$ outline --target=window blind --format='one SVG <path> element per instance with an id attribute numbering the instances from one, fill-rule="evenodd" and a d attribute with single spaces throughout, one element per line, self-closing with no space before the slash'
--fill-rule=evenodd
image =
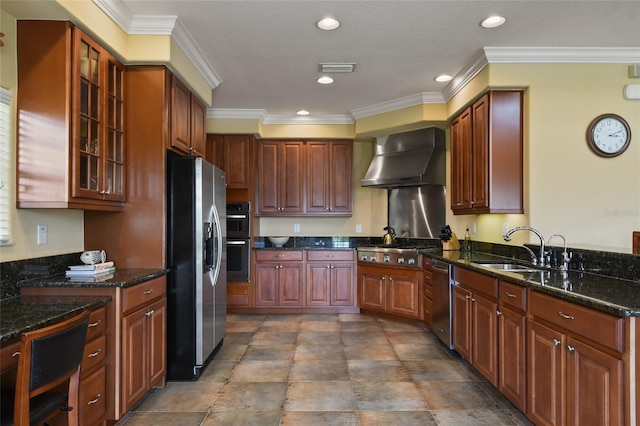
<path id="1" fill-rule="evenodd" d="M 11 103 L 12 95 L 11 91 L 0 87 L 0 244 L 9 242 L 11 238 L 10 189 L 9 177 L 10 161 L 10 147 L 12 130 L 11 119 Z"/>

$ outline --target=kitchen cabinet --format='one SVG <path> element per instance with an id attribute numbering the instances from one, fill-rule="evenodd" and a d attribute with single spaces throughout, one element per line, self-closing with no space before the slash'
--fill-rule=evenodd
<path id="1" fill-rule="evenodd" d="M 107 285 L 92 287 L 21 287 L 21 295 L 37 295 L 110 296 L 113 300 L 105 306 L 104 336 L 106 340 L 104 357 L 105 389 L 102 393 L 103 397 L 91 405 L 89 418 L 97 417 L 91 408 L 104 402 L 106 409 L 105 417 L 109 423 L 119 420 L 154 386 L 165 386 L 166 360 L 166 276 L 161 276 L 126 287 L 116 287 Z M 99 369 L 87 369 L 86 382 L 82 379 L 87 389 L 87 403 L 96 399 L 100 386 L 100 379 L 92 376 L 100 374 Z M 101 351 L 96 357 L 103 356 Z M 102 338 L 96 334 L 96 339 Z"/>
<path id="2" fill-rule="evenodd" d="M 381 267 L 358 264 L 359 302 L 361 309 L 367 309 L 419 320 L 424 319 L 420 302 L 421 295 L 422 269 L 411 270 L 389 267 Z"/>
<path id="3" fill-rule="evenodd" d="M 18 126 L 17 137 L 17 189 L 16 200 L 18 208 L 66 208 L 92 210 L 118 211 L 123 209 L 126 192 L 126 135 L 124 122 L 125 108 L 124 66 L 81 30 L 68 21 L 38 21 L 18 20 L 17 25 L 17 42 L 18 84 L 20 89 L 17 93 Z"/>
<path id="4" fill-rule="evenodd" d="M 102 307 L 91 312 L 87 331 L 86 342 L 81 365 L 79 416 L 79 424 L 91 426 L 105 424 L 106 402 L 106 378 L 105 359 L 107 352 L 105 330 L 106 332 L 106 308 Z"/>
<path id="5" fill-rule="evenodd" d="M 453 344 L 456 351 L 462 356 L 492 384 L 497 387 L 498 381 L 498 343 L 497 310 L 498 283 L 496 278 L 491 277 L 462 268 L 455 268 L 454 274 L 455 282 L 453 289 Z"/>
<path id="6" fill-rule="evenodd" d="M 171 149 L 179 153 L 197 156 L 205 156 L 206 136 L 205 126 L 206 124 L 206 110 L 203 104 L 199 101 L 195 95 L 191 93 L 188 87 L 178 79 L 175 75 L 171 75 L 170 104 L 170 120 L 171 120 L 169 144 L 167 148 Z"/>
<path id="7" fill-rule="evenodd" d="M 258 145 L 258 181 L 256 191 L 256 213 L 264 216 L 277 215 L 298 215 L 304 212 L 304 188 L 305 170 L 304 141 L 277 141 L 259 140 Z"/>
<path id="8" fill-rule="evenodd" d="M 306 255 L 306 306 L 355 306 L 355 267 L 353 250 L 307 250 Z"/>
<path id="9" fill-rule="evenodd" d="M 255 168 L 253 162 L 253 148 L 256 142 L 253 135 L 228 135 L 212 134 L 207 136 L 207 140 L 211 144 L 212 150 L 211 162 L 225 171 L 227 180 L 227 193 L 231 190 L 251 189 L 251 180 Z"/>
<path id="10" fill-rule="evenodd" d="M 432 265 L 432 259 L 427 256 L 423 256 L 424 279 L 423 284 L 423 301 L 424 321 L 427 326 L 431 328 L 433 321 L 433 283 L 432 276 L 433 272 Z"/>
<path id="11" fill-rule="evenodd" d="M 261 250 L 256 252 L 255 285 L 255 306 L 303 306 L 303 293 L 304 275 L 303 252 L 299 250 Z"/>
<path id="12" fill-rule="evenodd" d="M 525 413 L 526 407 L 526 318 L 527 300 L 525 288 L 505 281 L 500 280 L 499 285 L 497 318 L 498 322 L 498 390 L 519 410 Z"/>
<path id="13" fill-rule="evenodd" d="M 523 99 L 521 91 L 490 91 L 464 110 L 451 123 L 451 207 L 454 214 L 513 213 L 523 213 Z"/>
<path id="14" fill-rule="evenodd" d="M 536 424 L 554 425 L 577 424 L 624 424 L 630 420 L 625 418 L 624 365 L 623 357 L 625 341 L 624 336 L 624 320 L 619 318 L 534 291 L 530 291 L 529 296 L 531 318 L 527 325 L 528 353 L 527 371 L 528 381 L 528 401 L 527 416 Z"/>
<path id="15" fill-rule="evenodd" d="M 306 183 L 306 214 L 318 213 L 332 215 L 351 215 L 352 209 L 352 154 L 353 150 L 351 141 L 308 141 L 306 145 L 307 160 L 306 165 L 307 172 Z"/>

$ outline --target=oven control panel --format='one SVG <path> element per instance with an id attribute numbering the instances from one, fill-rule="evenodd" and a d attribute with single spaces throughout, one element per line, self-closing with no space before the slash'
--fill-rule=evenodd
<path id="1" fill-rule="evenodd" d="M 415 268 L 420 268 L 421 262 L 421 256 L 416 249 L 389 248 L 368 247 L 364 248 L 358 248 L 358 261 L 362 263 L 376 263 L 402 267 Z"/>

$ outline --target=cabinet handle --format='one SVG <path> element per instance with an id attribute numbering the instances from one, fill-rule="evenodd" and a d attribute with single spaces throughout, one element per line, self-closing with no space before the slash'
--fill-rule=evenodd
<path id="1" fill-rule="evenodd" d="M 278 254 L 274 256 L 277 258 L 283 258 L 286 256 L 283 254 Z"/>
<path id="2" fill-rule="evenodd" d="M 334 258 L 335 256 L 331 254 L 327 254 L 326 257 L 330 258 Z"/>
<path id="3" fill-rule="evenodd" d="M 505 293 L 508 297 L 512 298 L 516 298 L 517 297 L 516 294 L 511 293 L 507 291 L 505 291 Z"/>
<path id="4" fill-rule="evenodd" d="M 458 206 L 461 206 L 461 203 L 459 202 L 455 204 Z"/>
<path id="5" fill-rule="evenodd" d="M 496 310 L 496 315 L 499 316 L 503 315 L 502 314 L 502 312 L 498 310 L 497 312 Z"/>
<path id="6" fill-rule="evenodd" d="M 153 310 L 148 311 L 145 315 L 148 317 L 152 316 L 154 314 L 155 310 L 151 309 Z"/>
<path id="7" fill-rule="evenodd" d="M 425 313 L 429 314 L 432 312 L 430 310 L 426 309 L 425 308 Z"/>
<path id="8" fill-rule="evenodd" d="M 475 201 L 472 201 L 470 202 L 472 206 L 473 205 L 475 204 Z"/>
<path id="9" fill-rule="evenodd" d="M 327 265 L 326 268 L 326 269 L 330 269 L 331 265 Z"/>
<path id="10" fill-rule="evenodd" d="M 557 346 L 561 344 L 561 342 L 559 340 L 555 339 L 553 339 L 553 342 L 554 346 Z"/>
<path id="11" fill-rule="evenodd" d="M 154 290 L 152 289 L 148 289 L 150 290 L 146 290 L 143 294 L 147 295 L 152 294 Z"/>
<path id="12" fill-rule="evenodd" d="M 93 323 L 88 324 L 88 328 L 90 328 L 98 326 L 100 323 L 101 325 L 101 320 L 99 320 Z"/>
<path id="13" fill-rule="evenodd" d="M 97 394 L 96 398 L 92 400 L 88 401 L 87 405 L 92 405 L 96 403 L 102 398 L 102 394 Z"/>
<path id="14" fill-rule="evenodd" d="M 87 356 L 90 358 L 97 356 L 101 353 L 102 349 L 98 349 L 97 351 L 90 354 Z"/>
<path id="15" fill-rule="evenodd" d="M 575 350 L 575 348 L 570 345 L 567 345 L 567 351 L 570 352 L 574 352 Z"/>
<path id="16" fill-rule="evenodd" d="M 19 353 L 21 352 L 17 351 L 13 353 L 12 356 L 13 357 L 19 356 L 21 354 Z"/>
<path id="17" fill-rule="evenodd" d="M 334 265 L 330 265 L 330 268 L 333 269 L 336 267 Z"/>
<path id="18" fill-rule="evenodd" d="M 575 318 L 573 316 L 565 314 L 559 310 L 558 315 L 565 319 L 574 320 Z"/>

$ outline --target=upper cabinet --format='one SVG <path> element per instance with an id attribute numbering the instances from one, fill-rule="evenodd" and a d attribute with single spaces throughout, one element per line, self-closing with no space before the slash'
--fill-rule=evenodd
<path id="1" fill-rule="evenodd" d="M 205 128 L 206 116 L 206 107 L 190 91 L 188 87 L 184 84 L 176 77 L 171 75 L 171 100 L 170 104 L 171 118 L 171 135 L 168 148 L 173 150 L 179 153 L 198 156 L 205 156 L 206 134 Z"/>
<path id="2" fill-rule="evenodd" d="M 18 90 L 17 175 L 17 206 L 21 208 L 68 208 L 92 210 L 121 210 L 125 199 L 124 67 L 97 43 L 72 24 L 65 21 L 21 21 L 17 23 Z"/>
<path id="3" fill-rule="evenodd" d="M 256 213 L 265 216 L 322 216 L 326 215 L 351 216 L 352 209 L 352 142 L 339 140 L 331 141 L 287 141 L 259 140 L 258 145 L 258 170 L 256 195 L 257 203 Z"/>
<path id="4" fill-rule="evenodd" d="M 523 213 L 523 138 L 522 91 L 493 91 L 486 94 L 471 105 L 451 122 L 451 207 L 454 214 L 511 213 Z"/>

